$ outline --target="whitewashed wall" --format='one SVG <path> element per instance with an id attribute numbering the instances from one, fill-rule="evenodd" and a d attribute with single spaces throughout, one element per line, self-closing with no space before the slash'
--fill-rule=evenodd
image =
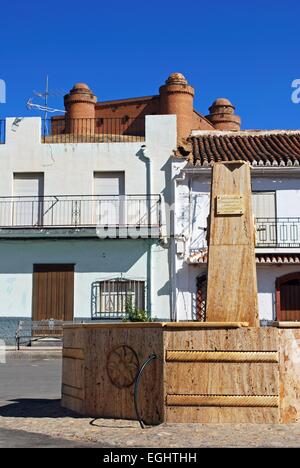
<path id="1" fill-rule="evenodd" d="M 15 118 L 6 119 L 6 143 L 0 145 L 0 196 L 13 196 L 13 174 L 17 172 L 44 172 L 44 195 L 93 195 L 93 182 L 94 172 L 109 171 L 125 171 L 125 194 L 145 195 L 149 187 L 149 166 L 142 150 L 142 145 L 146 145 L 145 152 L 152 161 L 151 194 L 162 194 L 167 201 L 171 201 L 171 157 L 176 146 L 176 116 L 146 116 L 146 143 L 115 143 L 45 144 L 41 142 L 41 120 L 37 118 L 24 118 L 15 125 Z M 91 317 L 91 285 L 96 280 L 124 275 L 134 279 L 149 280 L 147 273 L 149 245 L 149 240 L 82 240 L 67 239 L 58 241 L 40 240 L 0 240 L 0 316 L 31 316 L 32 278 L 33 263 L 75 263 L 75 317 Z M 166 320 L 170 319 L 170 260 L 167 247 L 156 244 L 152 249 L 152 315 Z"/>
<path id="2" fill-rule="evenodd" d="M 276 191 L 276 199 L 277 217 L 300 217 L 300 174 L 298 177 L 278 176 L 265 177 L 252 177 L 252 187 L 254 191 Z M 290 170 L 292 175 L 293 170 L 292 167 Z"/>
<path id="3" fill-rule="evenodd" d="M 141 155 L 141 146 L 146 144 L 148 153 L 153 161 L 153 173 L 154 173 L 152 189 L 154 194 L 158 194 L 166 190 L 166 164 L 176 146 L 176 116 L 146 116 L 146 137 L 145 142 L 129 143 L 107 143 L 45 144 L 41 142 L 41 118 L 24 118 L 15 127 L 13 118 L 6 119 L 6 143 L 0 145 L 0 170 L 1 174 L 0 187 L 0 196 L 13 196 L 13 172 L 44 172 L 44 195 L 93 195 L 93 180 L 94 172 L 109 171 L 125 171 L 125 194 L 145 194 L 147 186 L 146 165 Z"/>
<path id="4" fill-rule="evenodd" d="M 180 251 L 184 251 L 183 255 L 176 255 L 175 265 L 176 277 L 173 282 L 176 292 L 173 296 L 175 302 L 174 306 L 179 320 L 194 319 L 196 311 L 196 278 L 206 273 L 206 265 L 189 265 L 186 260 L 193 252 L 206 247 L 205 233 L 202 228 L 207 225 L 207 217 L 209 210 L 210 186 L 210 175 L 193 174 L 182 171 L 176 184 L 175 209 L 176 231 L 177 236 L 184 234 L 187 238 L 182 249 L 183 241 L 177 241 L 177 245 L 180 245 Z M 285 174 L 274 175 L 274 171 L 268 176 L 266 174 L 262 175 L 252 172 L 252 191 L 276 191 L 277 217 L 300 217 L 300 174 L 289 177 Z M 258 265 L 257 270 L 259 313 L 261 319 L 273 320 L 275 316 L 275 283 L 277 277 L 300 270 L 299 266 L 288 265 L 279 267 L 275 265 L 268 267 Z M 277 250 L 277 253 L 288 252 L 300 252 L 299 248 L 282 249 L 257 249 L 257 252 L 265 252 Z"/>
<path id="5" fill-rule="evenodd" d="M 294 265 L 278 266 L 275 265 L 271 266 L 258 266 L 257 270 L 258 286 L 258 290 L 259 310 L 261 319 L 274 320 L 276 317 L 276 300 L 275 296 L 276 286 L 276 279 L 282 276 L 300 271 L 300 267 Z"/>
<path id="6" fill-rule="evenodd" d="M 276 279 L 287 274 L 300 271 L 300 267 L 295 265 L 277 266 L 275 265 L 267 266 L 257 265 L 257 272 L 258 295 L 259 315 L 260 319 L 274 320 L 276 316 L 275 295 L 275 291 Z M 205 274 L 207 270 L 205 265 L 189 265 L 184 262 L 177 262 L 182 264 L 178 267 L 177 284 L 178 288 L 177 293 L 177 310 L 179 320 L 190 320 L 195 318 L 196 314 L 196 284 L 197 278 Z"/>
<path id="7" fill-rule="evenodd" d="M 31 317 L 33 263 L 75 263 L 74 316 L 91 318 L 91 287 L 93 282 L 100 280 L 116 278 L 122 276 L 129 279 L 147 281 L 148 243 L 143 240 L 66 240 L 52 241 L 46 240 L 16 241 L 0 241 L 0 316 L 16 316 Z M 169 320 L 170 300 L 168 277 L 168 251 L 155 244 L 153 248 L 153 268 L 157 273 L 154 278 L 152 287 L 154 292 L 152 302 L 153 316 Z"/>
<path id="8" fill-rule="evenodd" d="M 210 177 L 206 175 L 193 175 L 187 174 L 184 180 L 177 181 L 176 200 L 176 231 L 177 235 L 184 234 L 190 239 L 186 243 L 186 255 L 191 251 L 206 247 L 205 234 L 202 227 L 207 227 L 207 216 L 209 212 L 210 184 Z M 300 176 L 288 178 L 287 176 L 282 177 L 273 175 L 261 177 L 253 173 L 252 178 L 252 191 L 276 191 L 276 209 L 278 218 L 284 218 L 293 217 L 300 218 Z M 294 248 L 291 250 L 300 252 L 300 249 Z"/>

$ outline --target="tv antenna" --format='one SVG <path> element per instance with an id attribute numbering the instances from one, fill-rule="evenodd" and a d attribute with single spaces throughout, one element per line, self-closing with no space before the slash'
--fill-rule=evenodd
<path id="1" fill-rule="evenodd" d="M 46 79 L 45 91 L 41 92 L 40 91 L 36 92 L 34 90 L 34 95 L 44 100 L 44 104 L 38 104 L 34 103 L 32 98 L 28 99 L 27 103 L 26 104 L 27 108 L 31 110 L 36 109 L 41 111 L 44 112 L 44 116 L 45 122 L 46 122 L 48 115 L 48 113 L 56 113 L 54 112 L 66 113 L 66 111 L 61 109 L 52 108 L 48 106 L 49 95 L 50 96 L 58 96 L 64 94 L 59 91 L 51 92 L 49 92 L 49 78 L 47 74 Z"/>

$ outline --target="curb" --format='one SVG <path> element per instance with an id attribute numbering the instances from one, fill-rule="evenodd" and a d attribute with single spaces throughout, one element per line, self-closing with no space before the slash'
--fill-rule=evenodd
<path id="1" fill-rule="evenodd" d="M 50 349 L 23 350 L 18 351 L 11 349 L 6 350 L 5 355 L 7 361 L 16 360 L 25 360 L 48 359 L 62 359 L 62 348 L 54 349 L 48 348 Z"/>

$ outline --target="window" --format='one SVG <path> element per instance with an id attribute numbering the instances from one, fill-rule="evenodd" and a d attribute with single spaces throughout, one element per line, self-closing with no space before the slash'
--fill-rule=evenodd
<path id="1" fill-rule="evenodd" d="M 125 222 L 124 204 L 125 184 L 125 172 L 94 172 L 94 194 L 96 197 L 95 201 L 96 217 L 96 223 L 101 226 L 117 226 Z"/>
<path id="2" fill-rule="evenodd" d="M 196 320 L 201 322 L 205 322 L 206 320 L 206 312 L 207 290 L 207 275 L 203 275 L 203 276 L 197 278 L 197 285 L 196 306 Z"/>
<path id="3" fill-rule="evenodd" d="M 276 192 L 266 192 L 260 191 L 262 192 L 253 192 L 253 210 L 256 218 L 269 218 L 273 219 L 276 218 Z"/>
<path id="4" fill-rule="evenodd" d="M 43 173 L 14 173 L 13 185 L 14 201 L 12 209 L 13 209 L 13 226 L 38 226 L 42 224 L 43 204 L 44 181 L 44 177 Z"/>
<path id="5" fill-rule="evenodd" d="M 256 219 L 257 235 L 257 247 L 267 246 L 271 247 L 277 245 L 277 240 L 278 232 L 276 218 L 276 192 L 266 192 L 263 191 L 259 192 L 253 192 L 253 211 Z"/>
<path id="6" fill-rule="evenodd" d="M 95 282 L 92 286 L 92 319 L 113 319 L 124 318 L 126 311 L 126 306 L 129 302 L 137 308 L 140 309 L 145 309 L 145 281 L 140 281 L 121 279 L 113 279 L 111 280 Z"/>
<path id="7" fill-rule="evenodd" d="M 94 172 L 94 195 L 111 196 L 124 195 L 125 191 L 125 172 Z"/>

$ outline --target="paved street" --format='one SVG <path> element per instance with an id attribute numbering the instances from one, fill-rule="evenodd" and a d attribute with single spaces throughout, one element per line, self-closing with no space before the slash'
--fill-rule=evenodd
<path id="1" fill-rule="evenodd" d="M 6 401 L 17 399 L 33 399 L 38 398 L 56 399 L 60 397 L 61 375 L 61 359 L 49 359 L 45 358 L 29 359 L 8 359 L 7 364 L 0 364 L 0 408 Z"/>
<path id="2" fill-rule="evenodd" d="M 59 438 L 54 438 L 44 435 L 29 432 L 25 431 L 15 430 L 0 428 L 0 448 L 86 448 L 84 447 L 91 448 L 96 447 L 96 445 L 92 443 L 88 444 L 67 440 Z"/>
<path id="3" fill-rule="evenodd" d="M 116 447 L 249 447 L 300 447 L 300 424 L 286 425 L 202 425 L 190 424 L 178 425 L 174 424 L 148 428 L 142 431 L 137 422 L 83 418 L 61 408 L 59 400 L 60 392 L 61 359 L 53 359 L 47 360 L 39 359 L 29 360 L 11 360 L 6 364 L 0 364 L 0 447 Z"/>
<path id="4" fill-rule="evenodd" d="M 12 360 L 6 365 L 0 363 L 0 448 L 20 448 L 25 447 L 48 448 L 56 447 L 65 448 L 74 448 L 88 446 L 92 446 L 95 444 L 86 444 L 58 437 L 54 438 L 45 434 L 33 433 L 28 430 L 19 430 L 13 429 L 14 423 L 11 429 L 9 422 L 12 415 L 22 419 L 27 418 L 42 417 L 47 415 L 51 418 L 51 410 L 54 401 L 57 408 L 57 399 L 60 389 L 61 359 L 35 359 L 33 360 Z M 5 427 L 1 427 L 1 422 L 4 422 Z"/>

